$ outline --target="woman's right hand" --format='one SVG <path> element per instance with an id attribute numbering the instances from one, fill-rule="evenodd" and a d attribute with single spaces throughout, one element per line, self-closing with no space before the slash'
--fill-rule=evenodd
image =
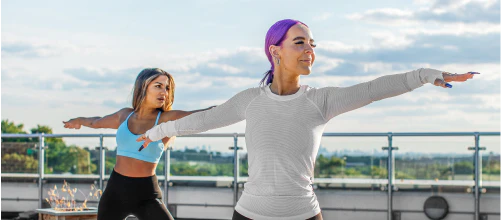
<path id="1" fill-rule="evenodd" d="M 81 123 L 80 123 L 78 118 L 73 118 L 75 119 L 71 119 L 68 121 L 67 122 L 63 121 L 64 125 L 64 128 L 75 129 L 80 129 L 81 127 Z"/>
<path id="2" fill-rule="evenodd" d="M 447 82 L 464 82 L 468 80 L 468 79 L 472 79 L 474 75 L 479 74 L 481 73 L 476 72 L 470 72 L 462 74 L 452 74 L 448 72 L 443 72 L 442 75 L 444 80 L 438 79 L 435 80 L 434 85 L 437 86 L 445 88 L 452 88 L 452 85 Z"/>

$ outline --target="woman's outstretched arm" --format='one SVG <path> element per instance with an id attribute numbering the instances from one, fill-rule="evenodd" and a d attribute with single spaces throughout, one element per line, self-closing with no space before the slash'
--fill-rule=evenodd
<path id="1" fill-rule="evenodd" d="M 63 121 L 65 128 L 74 129 L 79 129 L 83 126 L 94 128 L 107 128 L 118 129 L 121 123 L 121 118 L 125 115 L 131 112 L 133 110 L 130 108 L 124 108 L 114 113 L 103 117 L 96 116 L 98 117 L 78 117 L 67 121 Z"/>
<path id="2" fill-rule="evenodd" d="M 146 132 L 146 133 L 136 140 L 139 142 L 145 140 L 144 147 L 146 147 L 152 141 L 156 141 L 166 137 L 179 136 L 198 133 L 213 129 L 230 125 L 236 123 L 245 119 L 245 112 L 248 106 L 252 101 L 256 97 L 260 94 L 260 88 L 251 88 L 239 93 L 224 103 L 208 110 L 194 113 L 180 119 L 159 124 Z"/>
<path id="3" fill-rule="evenodd" d="M 160 122 L 165 122 L 179 119 L 187 116 L 194 113 L 208 110 L 217 106 L 212 106 L 204 109 L 200 109 L 191 111 L 175 110 L 172 110 L 164 113 L 168 114 L 168 117 L 162 118 L 161 118 Z"/>
<path id="4" fill-rule="evenodd" d="M 396 96 L 416 89 L 427 83 L 446 88 L 453 87 L 446 82 L 462 82 L 473 77 L 476 72 L 471 72 L 464 74 L 458 74 L 454 75 L 438 70 L 421 68 L 417 70 L 411 71 L 406 73 L 382 76 L 374 80 L 347 87 L 329 87 L 318 89 L 317 94 L 313 100 L 319 107 L 324 115 L 325 120 L 329 120 L 338 115 L 364 106 L 376 101 L 387 98 Z"/>

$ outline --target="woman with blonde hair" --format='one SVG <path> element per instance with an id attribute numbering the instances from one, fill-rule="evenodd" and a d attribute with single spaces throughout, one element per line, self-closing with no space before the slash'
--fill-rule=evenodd
<path id="1" fill-rule="evenodd" d="M 117 153 L 116 162 L 98 206 L 98 220 L 122 220 L 131 214 L 142 220 L 155 219 L 174 219 L 162 202 L 162 193 L 158 185 L 158 180 L 155 172 L 157 165 L 164 150 L 173 139 L 167 136 L 151 143 L 151 147 L 140 149 L 141 144 L 134 141 L 144 132 L 159 123 L 175 120 L 204 109 L 190 112 L 175 110 L 171 110 L 174 100 L 175 83 L 173 77 L 165 71 L 158 68 L 149 68 L 141 71 L 136 79 L 133 92 L 132 108 L 124 108 L 112 114 L 102 117 L 78 117 L 63 123 L 65 128 L 78 129 L 82 126 L 93 128 L 108 128 L 117 129 L 116 137 L 117 147 Z"/>

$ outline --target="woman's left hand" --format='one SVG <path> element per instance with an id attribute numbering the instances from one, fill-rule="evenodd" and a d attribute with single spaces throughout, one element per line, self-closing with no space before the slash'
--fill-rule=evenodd
<path id="1" fill-rule="evenodd" d="M 452 88 L 452 85 L 447 82 L 464 82 L 468 80 L 468 79 L 472 79 L 474 75 L 479 74 L 481 73 L 476 72 L 470 72 L 462 74 L 453 74 L 446 72 L 441 73 L 443 74 L 444 81 L 443 81 L 440 79 L 435 80 L 434 86 L 439 86 L 445 88 Z"/>
<path id="2" fill-rule="evenodd" d="M 138 151 L 140 151 L 148 146 L 148 145 L 153 141 L 148 138 L 148 136 L 147 138 L 145 134 L 142 135 L 138 138 L 135 140 L 138 142 L 144 141 L 143 145 L 141 147 Z"/>

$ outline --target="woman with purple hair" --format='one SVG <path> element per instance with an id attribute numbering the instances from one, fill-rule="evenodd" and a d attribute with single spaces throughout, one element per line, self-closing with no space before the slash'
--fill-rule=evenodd
<path id="1" fill-rule="evenodd" d="M 198 133 L 246 120 L 246 140 L 249 163 L 249 177 L 242 194 L 235 208 L 233 219 L 322 219 L 321 210 L 312 186 L 314 175 L 314 165 L 323 131 L 327 122 L 337 115 L 362 107 L 376 101 L 409 92 L 427 83 L 446 88 L 453 87 L 446 82 L 463 82 L 473 77 L 476 72 L 470 72 L 463 74 L 454 74 L 432 69 L 421 69 L 399 74 L 383 76 L 374 80 L 347 87 L 336 87 L 314 88 L 300 84 L 300 76 L 310 74 L 315 58 L 315 44 L 308 26 L 296 20 L 287 19 L 276 22 L 269 30 L 266 36 L 265 52 L 272 66 L 261 82 L 261 86 L 240 92 L 223 104 L 209 110 L 192 114 L 181 119 L 160 124 L 149 130 L 136 141 L 144 141 L 143 147 L 147 147 L 149 143 L 163 138 Z"/>

